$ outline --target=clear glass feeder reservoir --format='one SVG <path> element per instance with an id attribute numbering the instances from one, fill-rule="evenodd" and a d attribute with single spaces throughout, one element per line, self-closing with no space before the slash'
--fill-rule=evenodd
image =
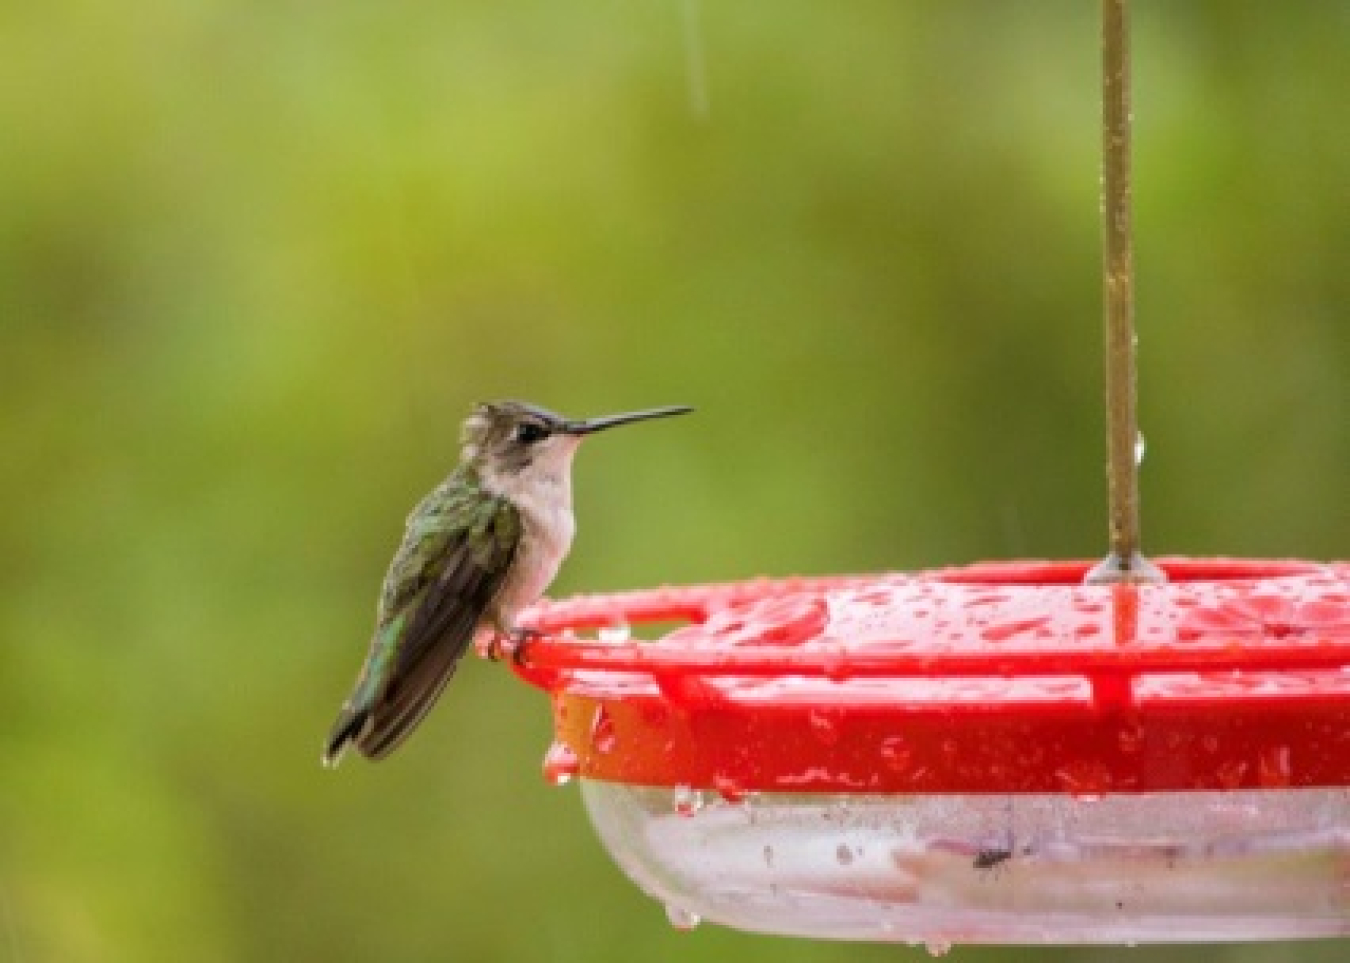
<path id="1" fill-rule="evenodd" d="M 1088 563 L 1005 563 L 909 575 L 767 581 L 578 598 L 543 605 L 531 615 L 546 637 L 531 645 L 519 673 L 552 696 L 556 736 L 545 767 L 555 782 L 577 773 L 589 815 L 616 862 L 682 926 L 702 918 L 742 929 L 811 937 L 949 943 L 1212 941 L 1350 935 L 1350 566 L 1289 562 L 1163 559 L 1166 585 L 1082 585 Z M 626 625 L 688 622 L 654 643 L 628 641 Z"/>

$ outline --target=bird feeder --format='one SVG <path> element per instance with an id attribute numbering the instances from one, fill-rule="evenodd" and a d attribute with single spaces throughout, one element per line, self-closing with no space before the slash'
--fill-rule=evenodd
<path id="1" fill-rule="evenodd" d="M 556 740 L 545 758 L 545 775 L 557 784 L 578 777 L 589 816 L 616 862 L 683 927 L 706 919 L 753 931 L 813 937 L 924 942 L 936 953 L 954 943 L 1122 943 L 1324 937 L 1350 935 L 1350 565 L 1232 559 L 1144 559 L 1139 550 L 1130 194 L 1127 0 L 1103 0 L 1103 227 L 1110 552 L 1104 562 L 1009 562 L 910 574 L 771 580 L 577 598 L 539 605 L 525 620 L 543 635 L 519 650 L 515 672 L 551 697 Z M 683 623 L 657 640 L 632 642 L 632 625 Z"/>
<path id="2" fill-rule="evenodd" d="M 544 762 L 554 783 L 578 777 L 592 822 L 617 863 L 682 926 L 703 918 L 749 930 L 801 936 L 921 942 L 1128 942 L 1332 936 L 1350 934 L 1350 565 L 1215 559 L 1164 559 L 1165 584 L 1084 584 L 1088 563 L 1001 562 L 917 574 L 751 582 L 576 598 L 539 606 L 531 620 L 544 634 L 516 672 L 552 699 L 556 740 Z M 628 640 L 630 626 L 676 620 L 690 623 L 648 643 Z"/>

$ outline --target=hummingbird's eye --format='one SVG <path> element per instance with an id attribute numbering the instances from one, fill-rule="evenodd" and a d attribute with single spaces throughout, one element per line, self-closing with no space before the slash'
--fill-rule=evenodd
<path id="1" fill-rule="evenodd" d="M 518 425 L 515 431 L 515 440 L 521 443 L 530 444 L 540 441 L 547 437 L 549 433 L 544 426 L 536 422 L 526 422 Z"/>

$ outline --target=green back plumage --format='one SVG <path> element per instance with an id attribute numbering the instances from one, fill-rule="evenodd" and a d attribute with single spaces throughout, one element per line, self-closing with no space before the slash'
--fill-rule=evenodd
<path id="1" fill-rule="evenodd" d="M 379 603 L 376 632 L 354 691 L 340 713 L 325 750 L 324 761 L 331 766 L 350 742 L 368 757 L 379 758 L 389 753 L 415 728 L 443 690 L 510 569 L 522 533 L 519 514 L 509 501 L 485 490 L 471 467 L 463 465 L 417 505 L 407 520 L 405 536 L 387 571 Z"/>

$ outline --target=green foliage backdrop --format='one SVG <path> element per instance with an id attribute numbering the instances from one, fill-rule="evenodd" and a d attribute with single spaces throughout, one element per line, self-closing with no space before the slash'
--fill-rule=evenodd
<path id="1" fill-rule="evenodd" d="M 68 1 L 0 5 L 0 961 L 441 960 L 893 960 L 922 950 L 790 942 L 718 930 L 677 933 L 605 860 L 571 789 L 545 787 L 537 767 L 549 734 L 546 705 L 500 669 L 470 664 L 419 736 L 390 763 L 320 771 L 318 745 L 363 653 L 378 583 L 407 509 L 454 461 L 457 424 L 473 399 L 520 395 L 579 415 L 669 402 L 697 404 L 697 416 L 591 443 L 578 462 L 579 539 L 556 593 L 786 573 L 909 568 L 990 558 L 1099 556 L 1104 550 L 1099 334 L 1095 3 L 617 3 L 235 0 Z M 1340 5 L 1153 1 L 1136 5 L 1137 228 L 1146 547 L 1155 552 L 1345 558 L 1349 542 L 1350 22 Z M 988 960 L 1341 960 L 1343 945 L 1191 950 L 956 950 Z"/>

